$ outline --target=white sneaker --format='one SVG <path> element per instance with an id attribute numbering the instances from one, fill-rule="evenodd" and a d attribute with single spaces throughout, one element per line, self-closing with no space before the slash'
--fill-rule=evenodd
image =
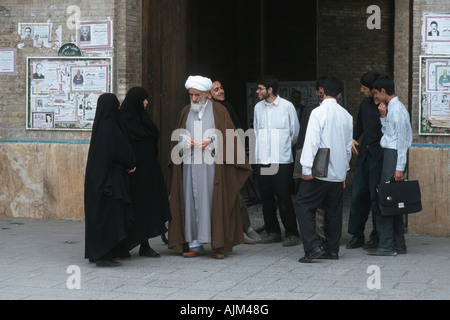
<path id="1" fill-rule="evenodd" d="M 244 243 L 247 244 L 256 244 L 256 241 L 248 237 L 246 233 L 243 233 L 244 237 Z"/>
<path id="2" fill-rule="evenodd" d="M 260 243 L 261 242 L 261 238 L 258 233 L 254 230 L 253 229 L 247 232 L 247 236 L 251 239 L 256 243 Z"/>

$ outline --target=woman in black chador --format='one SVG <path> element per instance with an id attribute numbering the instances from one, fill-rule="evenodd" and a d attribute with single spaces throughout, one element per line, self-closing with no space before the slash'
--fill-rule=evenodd
<path id="1" fill-rule="evenodd" d="M 114 94 L 107 93 L 102 95 L 98 98 L 97 107 L 92 132 L 85 174 L 84 196 L 85 216 L 85 258 L 101 267 L 113 267 L 122 265 L 113 259 L 123 250 L 127 233 L 131 226 L 132 220 L 132 214 L 128 175 L 132 175 L 135 169 L 135 162 L 132 147 L 119 124 L 119 109 L 120 103 Z"/>
<path id="2" fill-rule="evenodd" d="M 160 135 L 158 128 L 151 119 L 146 110 L 148 103 L 148 92 L 143 88 L 139 87 L 135 87 L 129 90 L 120 108 L 120 122 L 125 129 L 132 143 L 136 160 L 136 173 L 129 176 L 130 180 L 131 194 L 135 223 L 133 229 L 127 240 L 129 250 L 140 244 L 139 255 L 149 257 L 160 257 L 159 253 L 152 249 L 149 244 L 148 239 L 159 236 L 167 232 L 166 222 L 171 219 L 167 189 L 158 158 L 158 142 Z"/>

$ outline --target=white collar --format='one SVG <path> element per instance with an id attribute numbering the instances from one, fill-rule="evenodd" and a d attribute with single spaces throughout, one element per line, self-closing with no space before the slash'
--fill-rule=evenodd
<path id="1" fill-rule="evenodd" d="M 268 103 L 265 99 L 264 102 L 265 100 L 265 105 L 267 106 L 271 106 L 273 105 L 278 106 L 280 103 L 281 99 L 279 95 L 278 94 L 276 98 L 272 103 Z"/>

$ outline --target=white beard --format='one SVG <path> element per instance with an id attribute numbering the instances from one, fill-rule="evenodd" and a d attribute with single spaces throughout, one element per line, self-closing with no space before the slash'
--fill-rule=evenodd
<path id="1" fill-rule="evenodd" d="M 196 104 L 191 100 L 191 110 L 192 110 L 197 113 L 199 113 L 206 104 L 207 102 L 207 98 L 205 95 L 200 101 L 200 102 Z"/>

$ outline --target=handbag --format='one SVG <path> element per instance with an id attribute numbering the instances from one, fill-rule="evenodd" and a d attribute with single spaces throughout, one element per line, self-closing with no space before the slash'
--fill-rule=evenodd
<path id="1" fill-rule="evenodd" d="M 330 149 L 328 148 L 319 148 L 316 154 L 313 164 L 312 170 L 312 174 L 314 178 L 326 178 L 328 174 L 328 169 L 330 154 Z"/>
<path id="2" fill-rule="evenodd" d="M 381 216 L 391 216 L 415 213 L 422 211 L 421 197 L 420 186 L 418 180 L 402 180 L 404 181 L 382 183 L 377 186 L 377 191 Z"/>

